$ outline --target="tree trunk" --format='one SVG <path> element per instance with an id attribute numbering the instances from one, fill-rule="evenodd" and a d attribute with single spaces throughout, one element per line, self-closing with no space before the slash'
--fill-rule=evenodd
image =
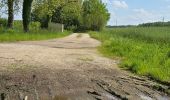
<path id="1" fill-rule="evenodd" d="M 25 32 L 28 32 L 29 30 L 29 25 L 31 17 L 31 8 L 33 0 L 24 0 L 23 5 L 23 16 L 22 14 L 23 20 L 23 28 Z"/>
<path id="2" fill-rule="evenodd" d="M 9 28 L 13 28 L 13 24 L 14 16 L 14 7 L 13 9 L 14 4 L 14 0 L 8 0 L 8 22 L 7 27 Z"/>

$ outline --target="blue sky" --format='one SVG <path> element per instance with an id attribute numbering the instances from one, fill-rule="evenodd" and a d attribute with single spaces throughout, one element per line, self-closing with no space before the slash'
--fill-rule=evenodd
<path id="1" fill-rule="evenodd" d="M 101 0 L 108 5 L 106 6 L 111 14 L 111 18 L 108 23 L 110 25 L 116 25 L 116 19 L 118 25 L 127 25 L 131 24 L 134 25 L 142 23 L 149 22 L 162 21 L 164 17 L 165 21 L 170 21 L 170 0 Z"/>
<path id="2" fill-rule="evenodd" d="M 170 0 L 102 0 L 107 6 L 108 9 L 111 14 L 111 17 L 108 23 L 108 25 L 116 25 L 116 21 L 117 23 L 117 25 L 134 25 L 142 23 L 149 22 L 162 21 L 164 17 L 165 21 L 170 21 Z M 15 15 L 15 19 L 21 19 L 21 13 L 17 14 L 19 15 Z M 5 16 L 3 15 L 3 17 L 7 17 Z"/>

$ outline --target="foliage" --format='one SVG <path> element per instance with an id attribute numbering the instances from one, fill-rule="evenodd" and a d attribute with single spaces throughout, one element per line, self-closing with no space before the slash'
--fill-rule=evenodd
<path id="1" fill-rule="evenodd" d="M 0 19 L 0 27 L 6 27 L 7 25 L 7 19 L 1 18 Z"/>
<path id="2" fill-rule="evenodd" d="M 31 9 L 33 0 L 24 0 L 23 5 L 23 27 L 25 32 L 28 32 L 29 30 L 29 25 L 30 21 L 31 17 L 30 19 L 31 15 Z"/>
<path id="3" fill-rule="evenodd" d="M 35 40 L 42 40 L 56 38 L 63 37 L 67 35 L 70 35 L 68 34 L 72 32 L 64 31 L 63 33 L 53 30 L 46 30 L 40 29 L 40 23 L 38 22 L 31 22 L 30 25 L 30 31 L 28 33 L 24 33 L 23 30 L 22 25 L 22 21 L 14 21 L 14 28 L 10 29 L 4 28 L 6 27 L 0 27 L 0 42 L 9 42 L 20 41 Z"/>
<path id="4" fill-rule="evenodd" d="M 56 7 L 57 7 L 63 3 L 64 3 L 64 0 L 35 0 L 33 3 L 33 11 L 38 12 L 38 15 L 40 18 L 46 16 L 47 15 L 52 16 L 55 11 Z"/>
<path id="5" fill-rule="evenodd" d="M 15 20 L 14 23 L 14 27 L 13 28 L 14 30 L 23 31 L 23 24 L 21 23 L 24 23 L 20 20 Z"/>
<path id="6" fill-rule="evenodd" d="M 55 12 L 52 17 L 52 22 L 58 23 L 62 23 L 64 24 L 66 29 L 73 30 L 77 28 L 80 24 L 81 20 L 81 11 L 82 13 L 81 4 L 81 0 L 76 0 L 73 2 L 65 2 L 65 4 L 58 7 L 55 11 Z"/>
<path id="7" fill-rule="evenodd" d="M 106 25 L 108 20 L 109 20 L 110 14 L 109 14 L 105 4 L 101 3 L 103 2 L 99 0 L 84 0 L 83 5 L 83 13 L 82 18 L 83 16 L 83 26 L 87 28 L 87 29 L 99 31 L 99 30 L 103 30 L 101 29 Z"/>
<path id="8" fill-rule="evenodd" d="M 30 25 L 30 30 L 35 32 L 39 32 L 40 30 L 40 23 L 38 22 L 31 22 Z"/>
<path id="9" fill-rule="evenodd" d="M 41 22 L 41 27 L 44 28 L 48 28 L 48 24 L 50 21 L 52 16 L 55 11 L 56 8 L 64 2 L 64 0 L 40 0 L 42 1 L 38 0 L 36 0 L 33 2 L 33 6 L 32 19 L 33 21 L 37 21 Z"/>
<path id="10" fill-rule="evenodd" d="M 121 67 L 126 68 L 136 73 L 141 75 L 145 75 L 157 80 L 164 82 L 170 82 L 170 33 L 169 35 L 170 29 L 167 27 L 160 27 L 140 28 L 133 27 L 129 28 L 122 28 L 108 29 L 104 31 L 99 33 L 95 32 L 90 32 L 93 37 L 98 39 L 102 41 L 103 43 L 101 47 L 99 47 L 99 50 L 105 55 L 109 57 L 120 57 L 122 58 L 122 62 L 120 65 Z"/>
<path id="11" fill-rule="evenodd" d="M 169 26 L 170 26 L 170 22 L 154 22 L 152 23 L 146 23 L 140 24 L 137 26 L 144 27 L 165 27 L 166 25 L 166 27 Z"/>
<path id="12" fill-rule="evenodd" d="M 4 8 L 3 11 L 4 9 L 3 13 L 7 13 L 8 7 L 8 2 L 11 2 L 12 1 L 14 10 L 14 14 L 17 14 L 19 11 L 21 7 L 21 4 L 23 0 L 4 0 L 0 0 L 0 9 L 1 11 L 3 7 Z"/>
<path id="13" fill-rule="evenodd" d="M 62 23 L 64 24 L 66 29 L 73 30 L 81 29 L 96 30 L 102 30 L 103 28 L 106 24 L 109 19 L 110 15 L 108 12 L 108 11 L 105 4 L 103 4 L 101 0 L 49 0 L 43 0 L 40 2 L 36 2 L 35 1 L 34 6 L 35 4 L 32 15 L 32 20 L 41 22 L 41 26 L 47 28 L 50 21 L 56 23 Z M 51 3 L 52 2 L 54 3 Z"/>
<path id="14" fill-rule="evenodd" d="M 7 27 L 9 28 L 13 28 L 14 12 L 15 13 L 17 13 L 19 11 L 21 0 L 0 0 L 1 1 L 0 5 L 0 9 L 2 12 L 2 8 L 5 8 L 5 11 L 3 12 L 9 12 L 7 13 L 8 15 L 8 22 Z"/>

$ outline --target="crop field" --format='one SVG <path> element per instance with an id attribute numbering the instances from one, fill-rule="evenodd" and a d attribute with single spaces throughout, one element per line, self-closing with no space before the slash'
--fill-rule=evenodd
<path id="1" fill-rule="evenodd" d="M 135 73 L 141 75 L 147 76 L 157 81 L 163 82 L 166 83 L 170 83 L 170 28 L 166 27 L 131 27 L 127 28 L 108 28 L 101 32 L 89 32 L 92 37 L 102 41 L 102 46 L 99 47 L 99 51 L 108 57 L 115 58 L 120 57 L 121 59 L 120 67 L 130 70 Z"/>

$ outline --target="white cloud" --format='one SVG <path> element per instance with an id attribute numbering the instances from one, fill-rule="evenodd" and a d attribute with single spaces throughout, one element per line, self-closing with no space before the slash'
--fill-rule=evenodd
<path id="1" fill-rule="evenodd" d="M 116 22 L 117 16 L 113 10 L 111 13 L 110 11 L 110 16 L 111 16 L 109 21 L 108 24 L 109 25 L 116 25 Z"/>
<path id="2" fill-rule="evenodd" d="M 109 1 L 110 0 L 102 0 L 102 2 L 107 4 Z"/>
<path id="3" fill-rule="evenodd" d="M 130 0 L 102 0 L 103 2 L 107 4 L 107 9 L 108 7 L 110 14 L 111 12 L 111 17 L 109 22 L 107 23 L 110 25 L 115 25 L 117 19 L 118 23 L 118 25 L 124 25 L 133 24 L 135 25 L 141 23 L 151 22 L 162 21 L 163 17 L 165 20 L 166 21 L 170 21 L 170 12 L 169 14 L 170 8 L 170 0 L 159 0 L 157 1 L 162 2 L 161 5 L 156 8 L 155 9 L 155 5 L 149 5 L 152 7 L 148 8 L 149 7 L 145 8 L 145 4 L 140 4 L 136 3 L 134 7 L 134 5 L 128 5 L 129 2 L 129 4 L 131 3 Z M 137 6 L 143 7 L 141 8 L 133 9 Z M 156 1 L 155 1 L 156 3 L 158 2 Z M 144 0 L 146 1 L 148 0 Z M 164 7 L 163 5 L 164 3 Z"/>
<path id="4" fill-rule="evenodd" d="M 121 0 L 112 0 L 114 1 L 110 0 L 102 0 L 103 3 L 109 4 L 113 6 L 113 8 L 117 8 L 115 9 L 120 8 L 128 8 L 128 5 L 125 1 Z"/>
<path id="5" fill-rule="evenodd" d="M 126 2 L 121 0 L 115 0 L 111 3 L 113 3 L 113 7 L 116 8 L 128 8 L 128 6 Z"/>
<path id="6" fill-rule="evenodd" d="M 133 10 L 136 14 L 142 16 L 140 17 L 144 17 L 151 16 L 153 14 L 151 12 L 144 10 L 146 9 L 141 8 L 139 9 L 133 9 Z"/>
<path id="7" fill-rule="evenodd" d="M 132 10 L 133 14 L 128 16 L 128 18 L 127 19 L 133 22 L 133 21 L 138 23 L 142 23 L 149 22 L 159 21 L 159 20 L 161 17 L 161 15 L 150 11 L 148 11 L 142 8 L 138 9 L 134 9 Z"/>

